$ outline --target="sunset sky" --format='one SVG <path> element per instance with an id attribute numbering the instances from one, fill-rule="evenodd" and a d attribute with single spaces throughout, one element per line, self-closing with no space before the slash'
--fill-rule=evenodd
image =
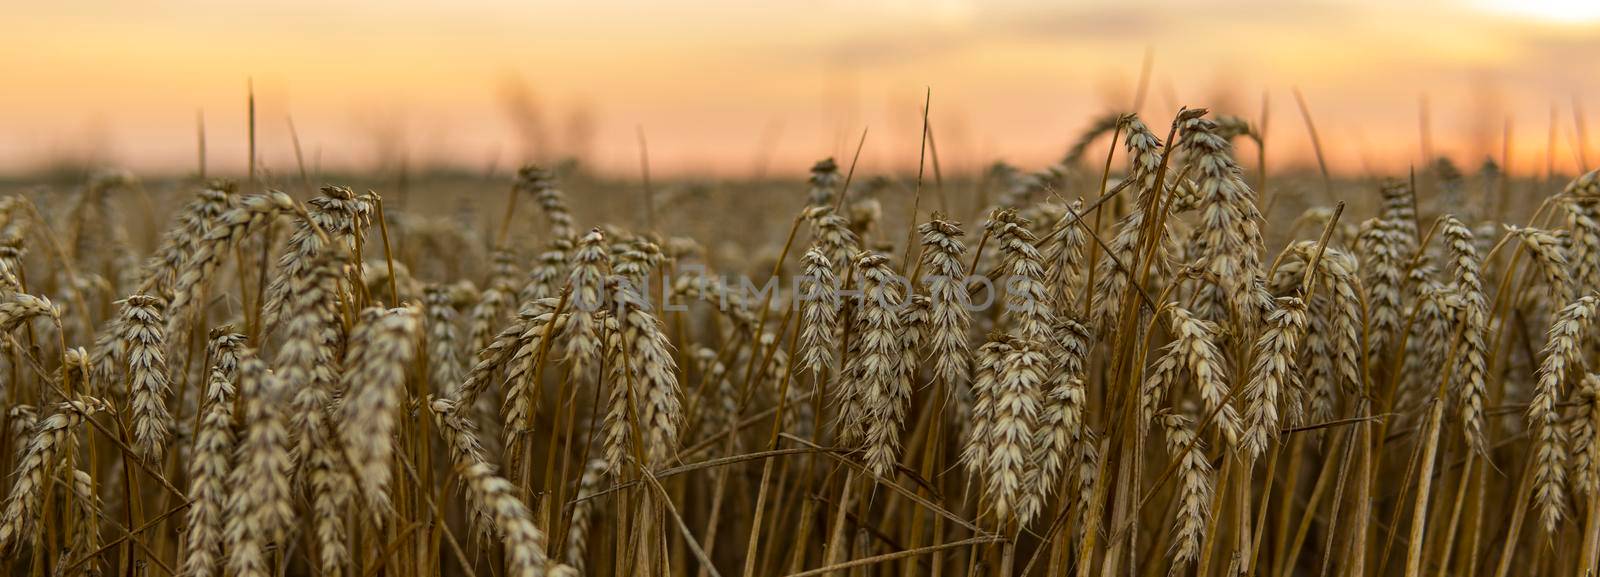
<path id="1" fill-rule="evenodd" d="M 197 118 L 203 114 L 212 171 L 238 171 L 246 164 L 246 83 L 253 81 L 258 104 L 260 158 L 270 171 L 293 171 L 292 118 L 308 162 L 330 168 L 367 169 L 403 157 L 412 165 L 509 166 L 528 158 L 575 154 L 603 170 L 630 177 L 638 172 L 638 131 L 647 137 L 652 170 L 662 174 L 800 174 L 815 157 L 847 154 L 863 127 L 871 129 L 862 161 L 868 169 L 915 167 L 923 92 L 932 89 L 932 124 L 945 171 L 964 170 L 1000 157 L 1031 168 L 1056 158 L 1093 115 L 1131 106 L 1146 52 L 1154 63 L 1144 112 L 1152 126 L 1163 126 L 1178 105 L 1205 106 L 1258 118 L 1264 96 L 1270 100 L 1269 157 L 1280 163 L 1305 162 L 1310 148 L 1291 90 L 1305 93 L 1336 170 L 1400 171 L 1419 159 L 1419 108 L 1427 99 L 1435 149 L 1467 162 L 1498 151 L 1508 118 L 1513 128 L 1514 170 L 1544 172 L 1553 109 L 1557 119 L 1556 169 L 1571 172 L 1579 165 L 1575 106 L 1589 115 L 1588 165 L 1600 161 L 1600 2 L 1560 0 L 1272 1 L 1177 2 L 990 0 L 802 1 L 696 0 L 687 2 L 455 0 L 216 2 L 71 0 L 1 6 L 0 175 L 24 172 L 67 158 L 152 172 L 193 172 Z"/>

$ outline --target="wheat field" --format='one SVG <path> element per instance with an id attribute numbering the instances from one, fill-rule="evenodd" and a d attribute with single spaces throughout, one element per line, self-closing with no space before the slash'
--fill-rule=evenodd
<path id="1" fill-rule="evenodd" d="M 1258 128 L 1241 118 L 1184 108 L 1168 128 L 1123 113 L 1104 116 L 1053 165 L 1031 172 L 998 163 L 980 175 L 938 175 L 937 154 L 914 175 L 859 175 L 851 158 L 826 159 L 786 180 L 710 185 L 606 181 L 572 170 L 524 166 L 512 176 L 401 180 L 312 176 L 150 180 L 112 170 L 65 182 L 12 186 L 0 200 L 0 449 L 4 477 L 0 572 L 7 576 L 253 577 L 742 575 L 933 576 L 1593 576 L 1600 561 L 1600 372 L 1599 338 L 1589 330 L 1600 301 L 1600 174 L 1511 176 L 1491 162 L 1462 169 L 1444 158 L 1406 174 L 1355 177 L 1268 168 Z"/>

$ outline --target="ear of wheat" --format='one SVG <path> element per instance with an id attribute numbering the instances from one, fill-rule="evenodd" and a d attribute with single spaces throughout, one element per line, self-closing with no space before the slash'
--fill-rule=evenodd
<path id="1" fill-rule="evenodd" d="M 803 256 L 804 275 L 799 294 L 801 311 L 801 352 L 802 366 L 816 375 L 833 368 L 835 341 L 838 329 L 839 299 L 838 281 L 833 273 L 833 265 L 820 247 L 813 246 Z"/>
<path id="2" fill-rule="evenodd" d="M 488 465 L 480 463 L 466 467 L 461 473 L 463 481 L 475 498 L 492 512 L 494 522 L 504 540 L 508 565 L 508 575 L 516 577 L 542 577 L 546 575 L 548 560 L 545 550 L 545 535 L 534 525 L 531 515 L 524 504 L 513 494 L 513 486 L 506 480 L 494 474 Z"/>
<path id="3" fill-rule="evenodd" d="M 1253 279 L 1262 274 L 1260 259 L 1263 243 L 1260 228 L 1261 216 L 1256 206 L 1256 194 L 1243 182 L 1239 168 L 1231 156 L 1232 148 L 1226 139 L 1217 135 L 1215 122 L 1203 117 L 1204 110 L 1182 112 L 1177 120 L 1181 131 L 1179 146 L 1189 155 L 1195 168 L 1195 183 L 1204 231 L 1198 249 L 1206 270 L 1220 281 L 1219 288 L 1233 299 L 1235 310 L 1249 310 L 1249 303 L 1244 299 L 1249 295 Z M 1239 319 L 1248 326 L 1250 319 Z M 1219 317 L 1207 316 L 1208 321 Z"/>
<path id="4" fill-rule="evenodd" d="M 1030 477 L 1019 513 L 1022 518 L 1034 518 L 1044 507 L 1045 502 L 1060 484 L 1064 475 L 1070 472 L 1074 455 L 1086 450 L 1087 395 L 1084 387 L 1085 363 L 1091 343 L 1088 327 L 1074 318 L 1060 318 L 1055 331 L 1058 336 L 1056 346 L 1050 348 L 1052 358 L 1039 401 L 1039 412 L 1032 439 L 1029 445 Z"/>
<path id="5" fill-rule="evenodd" d="M 215 221 L 225 212 L 232 208 L 236 198 L 237 186 L 225 181 L 217 181 L 210 184 L 198 193 L 196 198 L 183 208 L 174 226 L 164 233 L 156 253 L 146 261 L 140 286 L 149 294 L 164 295 L 173 283 L 187 255 L 193 252 L 197 243 L 206 236 Z"/>
<path id="6" fill-rule="evenodd" d="M 1456 218 L 1447 216 L 1443 221 L 1441 232 L 1451 257 L 1454 282 L 1464 301 L 1462 340 L 1458 368 L 1462 385 L 1458 400 L 1464 435 L 1469 445 L 1476 451 L 1483 453 L 1487 450 L 1484 428 L 1484 404 L 1487 393 L 1488 369 L 1488 346 L 1486 342 L 1490 329 L 1489 314 L 1473 232 Z"/>
<path id="7" fill-rule="evenodd" d="M 11 491 L 6 501 L 3 514 L 0 518 L 0 552 L 8 551 L 13 544 L 30 542 L 36 535 L 31 529 L 41 520 L 43 498 L 50 486 L 51 473 L 58 465 L 57 454 L 70 451 L 74 431 L 85 420 L 106 407 L 103 403 L 90 397 L 83 400 L 62 402 L 55 407 L 56 413 L 39 421 L 34 428 L 25 453 L 18 462 Z"/>
<path id="8" fill-rule="evenodd" d="M 860 430 L 868 471 L 880 477 L 890 474 L 898 459 L 900 430 L 903 426 L 911 393 L 910 380 L 904 366 L 904 343 L 901 338 L 902 324 L 898 312 L 905 304 L 906 295 L 902 293 L 886 256 L 864 252 L 856 259 L 856 268 L 861 279 L 862 295 L 853 330 L 860 337 L 860 351 L 850 359 L 857 364 L 858 370 L 853 376 L 855 392 L 851 401 L 861 403 L 861 413 L 855 427 Z"/>
<path id="9" fill-rule="evenodd" d="M 580 479 L 570 523 L 565 542 L 563 556 L 565 564 L 580 574 L 584 572 L 587 562 L 589 533 L 596 507 L 595 496 L 600 488 L 600 483 L 604 478 L 606 464 L 603 459 L 594 459 L 587 464 Z"/>
<path id="10" fill-rule="evenodd" d="M 1563 398 L 1562 390 L 1569 377 L 1569 372 L 1580 369 L 1581 342 L 1600 302 L 1596 296 L 1584 296 L 1563 307 L 1548 333 L 1537 375 L 1537 383 L 1527 413 L 1529 426 L 1535 436 L 1537 461 L 1534 480 L 1534 501 L 1538 505 L 1542 525 L 1547 532 L 1555 532 L 1565 514 L 1565 474 L 1567 455 L 1566 438 L 1556 405 Z"/>
<path id="11" fill-rule="evenodd" d="M 196 243 L 178 271 L 172 289 L 172 296 L 166 309 L 167 335 L 172 336 L 169 351 L 182 351 L 187 345 L 185 338 L 190 320 L 190 308 L 199 296 L 199 289 L 214 273 L 237 244 L 277 215 L 293 209 L 293 202 L 288 195 L 278 192 L 247 197 L 239 200 L 237 205 L 220 215 L 201 239 Z"/>
<path id="12" fill-rule="evenodd" d="M 1041 401 L 1040 395 L 1049 367 L 1049 360 L 1040 344 L 1020 339 L 1012 340 L 1011 349 L 1000 361 L 999 372 L 989 400 L 991 407 L 987 441 L 990 445 L 984 469 L 985 491 L 999 525 L 1004 528 L 1013 522 L 1025 524 L 1037 510 L 1023 503 L 1032 466 L 1029 457 Z"/>
<path id="13" fill-rule="evenodd" d="M 974 399 L 971 411 L 971 426 L 966 432 L 967 437 L 962 455 L 962 461 L 970 476 L 981 478 L 988 466 L 990 453 L 993 449 L 990 438 L 994 424 L 1001 365 L 1005 355 L 1009 353 L 1012 347 L 1008 339 L 992 339 L 979 348 L 975 360 L 975 371 L 971 388 Z"/>
<path id="14" fill-rule="evenodd" d="M 272 543 L 282 543 L 293 519 L 290 484 L 292 468 L 289 435 L 281 407 L 288 399 L 288 394 L 279 378 L 267 370 L 264 363 L 251 352 L 242 352 L 236 372 L 238 390 L 243 406 L 244 433 L 238 441 L 228 483 L 231 489 L 224 510 L 225 519 L 223 545 L 227 555 L 226 572 L 241 577 L 266 577 L 269 573 L 268 549 Z"/>
<path id="15" fill-rule="evenodd" d="M 557 315 L 552 311 L 531 318 L 518 338 L 518 346 L 506 363 L 505 376 L 504 399 L 500 409 L 502 421 L 505 425 L 503 443 L 506 466 L 513 471 L 517 471 L 524 451 L 523 445 L 531 424 L 535 406 L 533 399 L 540 395 L 538 377 L 535 370 L 539 352 L 549 350 L 545 338 L 561 339 L 566 338 L 564 332 L 571 315 Z"/>
<path id="16" fill-rule="evenodd" d="M 571 272 L 567 282 L 572 293 L 570 297 L 574 310 L 580 312 L 569 321 L 571 338 L 567 346 L 568 358 L 574 374 L 584 379 L 591 369 L 599 364 L 602 344 L 596 313 L 607 308 L 605 289 L 606 269 L 609 265 L 610 258 L 604 236 L 599 229 L 593 229 L 580 240 L 572 259 Z"/>
<path id="17" fill-rule="evenodd" d="M 918 227 L 922 235 L 921 262 L 927 276 L 928 295 L 930 299 L 930 333 L 928 343 L 929 352 L 934 362 L 933 373 L 946 384 L 948 394 L 955 394 L 966 378 L 970 368 L 968 332 L 971 325 L 970 297 L 964 280 L 966 276 L 962 259 L 966 252 L 966 247 L 959 238 L 964 234 L 958 223 L 937 218 Z"/>
<path id="18" fill-rule="evenodd" d="M 999 211 L 992 215 L 988 227 L 1003 256 L 1003 277 L 1007 284 L 1005 290 L 1007 297 L 1005 312 L 1018 337 L 1045 343 L 1051 339 L 1051 329 L 1055 321 L 1053 300 L 1045 286 L 1045 273 L 1042 256 L 1034 246 L 1035 238 L 1027 229 L 1028 221 L 1019 217 L 1012 211 Z"/>
<path id="19" fill-rule="evenodd" d="M 1306 329 L 1306 309 L 1302 300 L 1295 297 L 1284 297 L 1276 300 L 1276 307 L 1265 319 L 1265 329 L 1255 344 L 1253 353 L 1255 360 L 1250 372 L 1249 382 L 1243 392 L 1245 434 L 1242 448 L 1248 460 L 1253 460 L 1265 452 L 1278 436 L 1283 391 L 1297 375 L 1296 364 L 1298 344 Z"/>
<path id="20" fill-rule="evenodd" d="M 1175 337 L 1173 351 L 1179 355 L 1183 362 L 1185 370 L 1192 376 L 1203 400 L 1207 413 L 1215 413 L 1215 424 L 1230 446 L 1237 444 L 1240 428 L 1237 410 L 1228 400 L 1231 394 L 1226 373 L 1226 363 L 1216 344 L 1218 328 L 1215 323 L 1196 318 L 1184 308 L 1174 305 L 1167 307 L 1170 320 L 1170 330 Z"/>
<path id="21" fill-rule="evenodd" d="M 1159 420 L 1166 434 L 1168 453 L 1179 463 L 1176 475 L 1178 479 L 1177 514 L 1170 553 L 1175 572 L 1198 559 L 1205 537 L 1205 533 L 1211 511 L 1213 483 L 1211 466 L 1188 418 L 1174 413 L 1165 413 Z"/>
<path id="22" fill-rule="evenodd" d="M 813 242 L 825 255 L 835 268 L 835 277 L 842 277 L 854 261 L 854 255 L 860 251 L 861 244 L 855 233 L 850 230 L 848 220 L 836 213 L 831 206 L 823 205 L 809 207 L 803 214 L 808 223 Z"/>
<path id="23" fill-rule="evenodd" d="M 122 319 L 123 335 L 128 363 L 130 403 L 134 426 L 135 448 L 147 459 L 158 460 L 161 456 L 173 425 L 167 406 L 167 399 L 170 395 L 169 377 L 165 355 L 165 327 L 162 315 L 163 303 L 159 298 L 135 294 L 124 301 Z"/>
<path id="24" fill-rule="evenodd" d="M 230 332 L 226 327 L 213 331 L 209 355 L 213 360 L 204 397 L 203 414 L 189 467 L 190 483 L 188 493 L 191 504 L 189 509 L 185 548 L 182 555 L 181 576 L 186 577 L 211 577 L 218 574 L 223 532 L 223 515 L 228 493 L 228 483 L 235 440 L 233 428 L 236 373 L 245 338 L 242 334 Z"/>
<path id="25" fill-rule="evenodd" d="M 348 187 L 327 186 L 322 188 L 319 195 L 307 200 L 307 217 L 297 218 L 285 250 L 278 260 L 276 273 L 268 287 L 268 296 L 262 312 L 265 326 L 275 326 L 280 314 L 295 314 L 285 310 L 285 302 L 295 297 L 315 268 L 320 265 L 318 255 L 328 248 L 323 245 L 330 240 L 346 250 L 354 237 L 361 235 L 370 224 L 372 208 L 370 199 L 358 196 Z"/>
<path id="26" fill-rule="evenodd" d="M 371 515 L 380 520 L 390 512 L 389 488 L 396 422 L 406 388 L 406 369 L 414 356 L 419 319 L 416 310 L 406 308 L 385 310 L 373 308 L 362 312 L 362 324 L 353 332 L 350 348 L 346 356 L 343 383 L 347 398 L 344 404 L 344 423 L 340 430 L 340 438 L 361 493 L 367 499 Z"/>
<path id="27" fill-rule="evenodd" d="M 536 165 L 528 165 L 521 168 L 517 174 L 516 190 L 532 192 L 545 215 L 550 236 L 555 240 L 569 239 L 575 236 L 572 226 L 572 217 L 567 205 L 565 194 L 559 187 L 554 172 Z"/>

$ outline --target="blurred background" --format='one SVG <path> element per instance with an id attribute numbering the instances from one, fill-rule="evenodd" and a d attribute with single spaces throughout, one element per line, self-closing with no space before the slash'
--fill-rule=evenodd
<path id="1" fill-rule="evenodd" d="M 1431 151 L 1469 166 L 1508 153 L 1513 174 L 1568 173 L 1600 163 L 1600 145 L 1584 126 L 1600 113 L 1600 2 L 1577 0 L 1268 1 L 1179 2 L 976 0 L 748 2 L 735 0 L 535 2 L 509 0 L 214 3 L 195 0 L 124 2 L 89 0 L 0 6 L 6 49 L 0 53 L 0 174 L 14 177 L 69 166 L 115 165 L 146 174 L 194 174 L 203 133 L 208 173 L 241 174 L 248 164 L 247 94 L 254 93 L 259 167 L 266 173 L 293 171 L 297 154 L 316 171 L 455 170 L 508 172 L 521 162 L 573 160 L 598 174 L 633 177 L 639 173 L 641 138 L 658 176 L 797 177 L 818 157 L 849 157 L 862 130 L 870 130 L 860 163 L 867 172 L 915 170 L 924 93 L 931 88 L 931 127 L 945 173 L 968 173 L 999 159 L 1033 170 L 1055 160 L 1098 114 L 1137 106 L 1159 131 L 1179 105 L 1204 106 L 1266 124 L 1268 161 L 1277 169 L 1311 164 L 1311 144 L 1293 92 L 1298 87 L 1322 137 L 1331 170 L 1346 174 L 1401 173 Z"/>

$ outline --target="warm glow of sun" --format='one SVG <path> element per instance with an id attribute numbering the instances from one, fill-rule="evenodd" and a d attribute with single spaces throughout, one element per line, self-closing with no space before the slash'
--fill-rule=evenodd
<path id="1" fill-rule="evenodd" d="M 1600 3 L 1595 0 L 1481 0 L 1479 4 L 1490 11 L 1511 16 L 1519 16 L 1547 22 L 1573 24 L 1584 24 L 1600 22 Z"/>

